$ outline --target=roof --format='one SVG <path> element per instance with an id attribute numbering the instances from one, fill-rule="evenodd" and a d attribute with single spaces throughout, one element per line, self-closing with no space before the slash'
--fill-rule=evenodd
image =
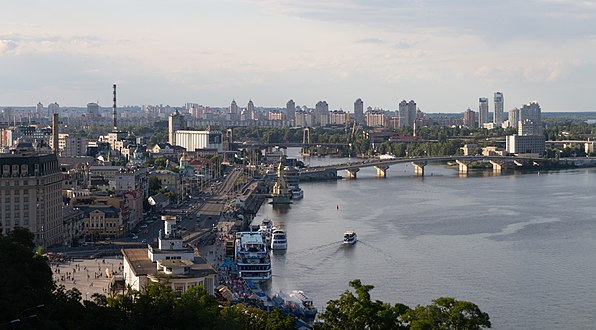
<path id="1" fill-rule="evenodd" d="M 146 275 L 151 274 L 156 272 L 156 265 L 149 259 L 148 254 L 146 248 L 138 248 L 134 249 L 122 249 L 121 251 L 123 255 L 130 265 L 132 270 L 136 276 Z"/>
<path id="2" fill-rule="evenodd" d="M 241 232 L 240 235 L 241 244 L 263 244 L 263 238 L 260 232 Z"/>

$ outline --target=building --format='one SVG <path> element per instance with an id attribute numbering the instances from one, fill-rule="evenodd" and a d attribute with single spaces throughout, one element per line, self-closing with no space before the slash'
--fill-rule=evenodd
<path id="1" fill-rule="evenodd" d="M 510 110 L 508 114 L 509 127 L 518 128 L 519 124 L 520 116 L 520 110 L 517 108 L 513 108 L 515 109 Z"/>
<path id="2" fill-rule="evenodd" d="M 176 131 L 181 130 L 186 128 L 186 123 L 184 119 L 184 116 L 179 113 L 177 109 L 176 112 L 172 114 L 169 115 L 168 120 L 168 143 L 172 145 L 176 145 L 176 134 L 175 136 Z"/>
<path id="3" fill-rule="evenodd" d="M 52 103 L 51 102 L 48 106 L 48 117 L 50 118 L 55 114 L 59 114 L 59 108 L 60 108 L 58 103 L 56 102 Z"/>
<path id="4" fill-rule="evenodd" d="M 350 123 L 349 122 L 349 113 L 346 112 L 342 110 L 334 110 L 329 113 L 329 125 L 341 126 L 345 126 Z"/>
<path id="5" fill-rule="evenodd" d="M 399 103 L 398 108 L 399 126 L 402 127 L 407 127 L 405 126 L 413 127 L 416 119 L 417 113 L 417 107 L 416 103 L 412 100 L 408 102 L 403 100 Z"/>
<path id="6" fill-rule="evenodd" d="M 97 124 L 99 120 L 101 117 L 99 113 L 99 105 L 96 103 L 92 102 L 87 104 L 87 122 Z"/>
<path id="7" fill-rule="evenodd" d="M 527 104 L 523 105 L 519 112 L 518 135 L 543 135 L 543 130 L 541 120 L 541 109 L 539 103 L 534 101 Z"/>
<path id="8" fill-rule="evenodd" d="M 45 247 L 63 244 L 62 188 L 63 178 L 56 154 L 42 154 L 31 152 L 22 152 L 10 154 L 0 154 L 0 234 L 6 234 L 17 226 L 30 230 L 34 235 L 34 240 L 37 245 Z"/>
<path id="9" fill-rule="evenodd" d="M 120 209 L 110 205 L 77 205 L 84 213 L 84 226 L 83 233 L 86 237 L 94 240 L 120 236 L 124 233 L 124 227 Z"/>
<path id="10" fill-rule="evenodd" d="M 291 98 L 286 104 L 286 118 L 290 121 L 294 121 L 295 119 L 296 106 L 294 101 Z"/>
<path id="11" fill-rule="evenodd" d="M 503 123 L 504 119 L 504 100 L 503 93 L 499 92 L 495 92 L 494 95 L 494 116 L 493 121 L 496 126 L 497 127 L 501 127 Z"/>
<path id="12" fill-rule="evenodd" d="M 228 120 L 235 121 L 239 119 L 239 114 L 240 114 L 238 106 L 235 100 L 233 100 L 230 105 L 230 106 L 228 110 Z"/>
<path id="13" fill-rule="evenodd" d="M 384 111 L 380 110 L 370 110 L 365 113 L 366 126 L 369 127 L 386 127 L 387 122 L 386 121 L 386 117 Z"/>
<path id="14" fill-rule="evenodd" d="M 79 137 L 71 136 L 68 134 L 58 134 L 58 139 L 59 153 L 61 157 L 70 157 L 87 156 L 87 148 L 89 140 L 85 137 Z"/>
<path id="15" fill-rule="evenodd" d="M 192 152 L 198 149 L 216 149 L 219 151 L 223 151 L 222 140 L 222 133 L 219 131 L 209 131 L 180 130 L 175 132 L 177 145 L 184 148 L 189 152 Z"/>
<path id="16" fill-rule="evenodd" d="M 354 102 L 354 119 L 357 125 L 360 126 L 364 126 L 365 124 L 364 111 L 364 105 L 363 101 L 359 98 Z"/>
<path id="17" fill-rule="evenodd" d="M 36 106 L 36 117 L 41 118 L 43 117 L 44 113 L 44 108 L 42 103 L 41 102 L 37 102 L 39 103 Z"/>
<path id="18" fill-rule="evenodd" d="M 315 107 L 314 116 L 315 114 L 314 120 L 314 124 L 320 126 L 325 126 L 328 124 L 328 120 L 329 108 L 328 103 L 325 101 L 320 101 L 316 103 Z"/>
<path id="19" fill-rule="evenodd" d="M 480 98 L 479 99 L 479 103 L 478 122 L 478 126 L 479 128 L 483 128 L 485 123 L 489 122 L 488 118 L 489 108 L 488 98 L 482 97 Z"/>
<path id="20" fill-rule="evenodd" d="M 180 232 L 173 229 L 176 223 L 176 216 L 161 216 L 164 224 L 164 229 L 159 231 L 156 244 L 149 244 L 147 248 L 122 250 L 124 268 L 123 273 L 126 286 L 138 291 L 142 291 L 151 283 L 163 283 L 171 287 L 175 293 L 181 294 L 193 286 L 203 286 L 209 294 L 214 295 L 216 280 L 216 272 L 203 258 L 196 254 L 191 246 L 185 246 Z"/>
<path id="21" fill-rule="evenodd" d="M 544 155 L 545 147 L 545 139 L 544 135 L 511 135 L 506 137 L 506 151 L 511 154 L 517 154 L 515 155 L 526 154 L 534 154 L 540 156 Z"/>
<path id="22" fill-rule="evenodd" d="M 314 116 L 312 112 L 300 110 L 295 112 L 295 126 L 300 127 L 313 127 L 314 125 Z"/>
<path id="23" fill-rule="evenodd" d="M 464 112 L 463 119 L 463 125 L 469 128 L 473 128 L 477 127 L 476 122 L 476 112 L 470 109 L 468 109 Z"/>

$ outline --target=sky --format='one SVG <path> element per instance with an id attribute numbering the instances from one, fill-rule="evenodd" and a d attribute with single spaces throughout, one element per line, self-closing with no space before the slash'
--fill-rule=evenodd
<path id="1" fill-rule="evenodd" d="M 27 106 L 56 102 L 63 106 L 84 106 L 89 102 L 98 102 L 102 106 L 111 107 L 112 83 L 118 84 L 118 105 L 160 104 L 178 106 L 190 102 L 211 106 L 228 106 L 233 99 L 243 108 L 251 98 L 257 107 L 283 107 L 290 98 L 298 105 L 312 107 L 320 100 L 327 100 L 330 110 L 341 109 L 353 111 L 353 101 L 360 97 L 366 106 L 394 111 L 401 100 L 414 100 L 423 112 L 461 113 L 468 108 L 478 110 L 478 97 L 489 97 L 492 112 L 494 91 L 503 91 L 506 110 L 537 100 L 543 111 L 595 111 L 596 73 L 596 0 L 506 0 L 496 1 L 474 0 L 190 0 L 4 0 L 0 14 L 0 105 Z"/>

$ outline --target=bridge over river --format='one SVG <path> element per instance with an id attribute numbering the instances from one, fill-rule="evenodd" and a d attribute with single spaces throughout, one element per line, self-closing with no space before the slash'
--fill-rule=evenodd
<path id="1" fill-rule="evenodd" d="M 337 175 L 337 171 L 346 170 L 348 178 L 356 178 L 360 168 L 369 167 L 376 167 L 378 177 L 386 177 L 386 172 L 391 165 L 406 163 L 412 163 L 414 168 L 415 174 L 419 176 L 424 176 L 424 167 L 429 163 L 441 163 L 452 162 L 457 164 L 459 173 L 463 174 L 467 174 L 469 169 L 469 165 L 474 162 L 487 162 L 491 164 L 494 172 L 499 173 L 504 169 L 511 168 L 533 166 L 539 167 L 543 165 L 545 159 L 539 158 L 532 158 L 508 156 L 443 156 L 439 157 L 405 157 L 385 159 L 371 159 L 355 162 L 344 163 L 322 166 L 310 167 L 300 171 L 301 175 L 315 172 L 328 173 L 334 171 Z"/>

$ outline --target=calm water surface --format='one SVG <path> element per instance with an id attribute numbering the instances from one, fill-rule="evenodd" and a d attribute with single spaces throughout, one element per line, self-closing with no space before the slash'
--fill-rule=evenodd
<path id="1" fill-rule="evenodd" d="M 494 329 L 592 329 L 596 327 L 596 170 L 590 169 L 494 176 L 490 173 L 459 177 L 455 169 L 437 165 L 428 165 L 425 178 L 414 177 L 411 165 L 391 166 L 385 179 L 376 178 L 374 168 L 362 169 L 358 174 L 358 179 L 300 184 L 306 196 L 285 209 L 277 209 L 266 203 L 261 209 L 255 221 L 268 216 L 288 231 L 289 246 L 286 253 L 272 255 L 273 279 L 269 285 L 271 291 L 301 289 L 307 291 L 320 309 L 331 299 L 336 299 L 347 288 L 350 280 L 358 278 L 366 284 L 374 285 L 373 298 L 395 303 L 400 302 L 412 307 L 442 296 L 471 301 L 490 314 Z M 352 247 L 344 247 L 341 242 L 345 229 L 356 229 L 360 241 Z M 346 160 L 311 160 L 311 165 Z"/>

